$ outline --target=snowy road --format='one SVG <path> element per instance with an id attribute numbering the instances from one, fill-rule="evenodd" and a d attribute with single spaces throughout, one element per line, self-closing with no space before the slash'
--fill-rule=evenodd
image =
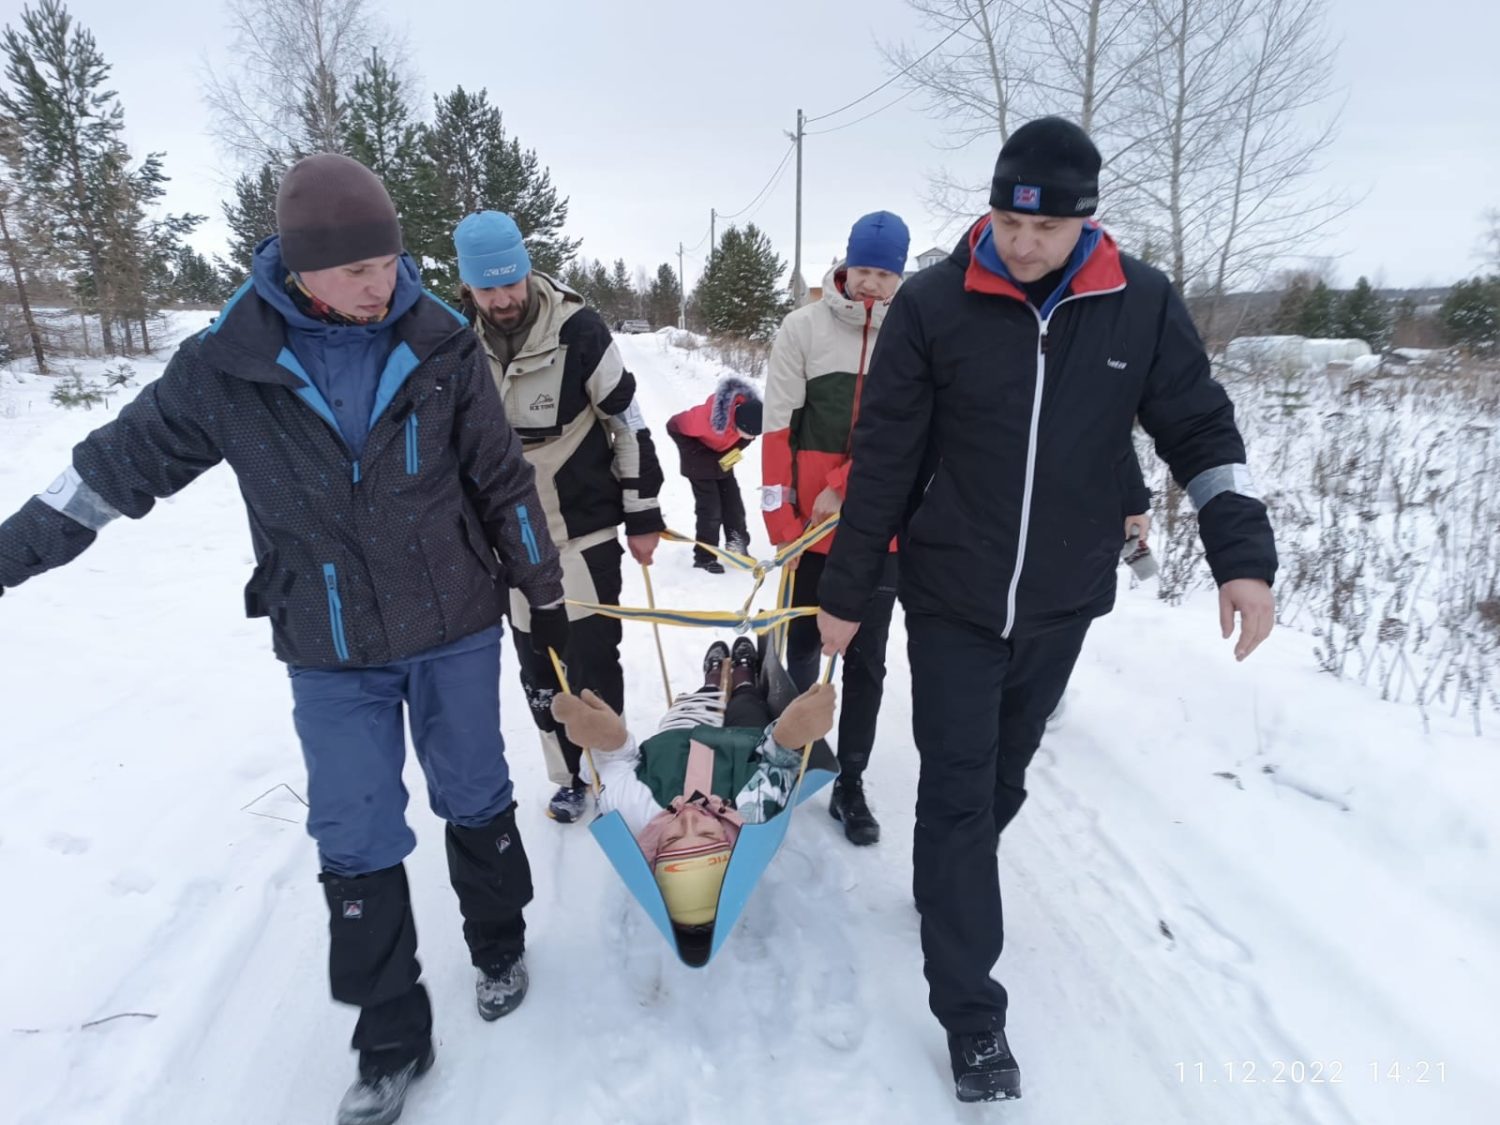
<path id="1" fill-rule="evenodd" d="M 1416 713 L 1315 673 L 1306 636 L 1279 632 L 1247 666 L 1235 666 L 1207 601 L 1169 610 L 1141 588 L 1091 634 L 1065 714 L 1034 766 L 1031 801 L 1001 847 L 1008 943 L 998 971 L 1012 994 L 1011 1039 L 1023 1067 L 1024 1099 L 997 1107 L 961 1107 L 953 1099 L 941 1032 L 927 1013 L 909 876 L 914 777 L 904 633 L 894 626 L 888 699 L 868 784 L 886 834 L 876 849 L 849 849 L 818 801 L 806 808 L 721 957 L 702 973 L 681 968 L 618 886 L 586 833 L 544 819 L 545 774 L 513 671 L 505 669 L 505 724 L 538 895 L 528 914 L 532 992 L 519 1012 L 492 1026 L 480 1023 L 440 841 L 414 761 L 407 776 L 420 845 L 410 864 L 425 971 L 436 1009 L 439 1063 L 408 1101 L 407 1122 L 1005 1122 L 1020 1125 L 1480 1125 L 1497 1100 L 1500 909 L 1494 877 L 1500 747 L 1453 728 L 1422 735 Z M 0 1121 L 43 1124 L 325 1123 L 352 1073 L 349 1015 L 326 999 L 324 917 L 312 845 L 298 824 L 303 777 L 284 678 L 263 625 L 240 617 L 240 589 L 251 567 L 244 516 L 232 476 L 221 467 L 141 522 L 114 524 L 80 561 L 0 599 L 0 877 L 9 911 L 0 946 Z M 37 384 L 0 376 L 0 512 L 8 513 L 66 464 L 71 443 L 108 414 L 54 411 Z M 712 389 L 712 364 L 649 335 L 621 341 L 653 426 Z M 659 603 L 721 609 L 744 598 L 745 579 L 692 572 L 687 548 L 665 546 L 654 575 Z M 638 726 L 655 718 L 663 697 L 648 629 L 627 626 L 629 712 Z M 691 501 L 664 436 L 669 523 L 690 532 Z M 708 638 L 667 629 L 668 663 L 686 682 Z M 626 573 L 626 601 L 642 597 L 639 577 Z M 740 473 L 750 497 L 758 457 Z"/>

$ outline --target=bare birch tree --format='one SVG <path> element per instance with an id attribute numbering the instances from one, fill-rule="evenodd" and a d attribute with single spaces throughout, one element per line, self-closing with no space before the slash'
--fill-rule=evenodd
<path id="1" fill-rule="evenodd" d="M 1311 193 L 1311 180 L 1334 131 L 1338 111 L 1330 106 L 1333 49 L 1325 27 L 1325 0 L 960 0 L 908 0 L 929 27 L 954 34 L 950 43 L 924 57 L 906 49 L 886 49 L 888 63 L 925 96 L 927 110 L 942 122 L 943 147 L 956 151 L 984 141 L 990 156 L 1019 124 L 1046 113 L 1069 117 L 1090 132 L 1105 158 L 1100 216 L 1131 249 L 1160 263 L 1183 293 L 1209 294 L 1207 320 L 1212 323 L 1217 295 L 1260 281 L 1276 263 L 1306 255 L 1312 238 L 1349 209 L 1349 201 Z M 982 209 L 984 184 L 967 183 L 944 169 L 929 178 L 929 206 L 942 221 L 971 216 Z"/>
<path id="2" fill-rule="evenodd" d="M 205 96 L 215 120 L 215 132 L 225 151 L 247 170 L 302 153 L 320 151 L 342 152 L 346 146 L 346 102 L 366 58 L 377 48 L 387 60 L 402 54 L 368 0 L 228 0 L 234 69 L 223 73 L 207 70 Z"/>

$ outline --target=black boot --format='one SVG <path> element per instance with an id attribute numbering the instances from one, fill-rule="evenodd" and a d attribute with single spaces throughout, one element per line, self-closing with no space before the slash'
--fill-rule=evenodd
<path id="1" fill-rule="evenodd" d="M 476 1000 L 478 1012 L 485 1021 L 492 1022 L 515 1010 L 523 1000 L 529 987 L 529 975 L 522 957 L 518 956 L 508 961 L 480 969 L 476 983 Z"/>
<path id="2" fill-rule="evenodd" d="M 361 1067 L 375 1066 L 386 1076 L 422 1059 L 430 1052 L 432 1016 L 426 989 L 419 983 L 420 967 L 416 957 L 417 939 L 404 867 L 400 865 L 362 876 L 344 877 L 325 872 L 320 875 L 330 913 L 330 986 L 333 999 L 361 1007 L 351 1044 L 361 1055 Z"/>
<path id="3" fill-rule="evenodd" d="M 515 820 L 515 803 L 483 827 L 469 828 L 449 823 L 446 828 L 446 843 L 450 877 L 464 918 L 463 933 L 475 967 L 485 970 L 506 968 L 518 962 L 524 950 L 525 923 L 522 911 L 534 896 L 529 864 Z"/>
<path id="4" fill-rule="evenodd" d="M 845 836 L 853 844 L 861 847 L 879 842 L 880 828 L 865 798 L 861 778 L 841 775 L 834 783 L 829 807 L 830 815 L 843 823 Z"/>
<path id="5" fill-rule="evenodd" d="M 948 1035 L 948 1044 L 957 1098 L 964 1102 L 981 1102 L 1013 1099 L 1021 1096 L 1019 1067 L 1009 1048 L 1002 1027 L 978 1033 Z"/>
<path id="6" fill-rule="evenodd" d="M 395 1066 L 377 1056 L 361 1060 L 359 1079 L 347 1091 L 340 1103 L 337 1118 L 337 1125 L 390 1125 L 401 1116 L 407 1091 L 412 1081 L 426 1073 L 433 1065 L 435 1057 L 430 1045 L 422 1057 Z"/>
<path id="7" fill-rule="evenodd" d="M 713 574 L 724 574 L 725 570 L 724 565 L 712 556 L 707 559 L 694 561 L 694 567 Z"/>
<path id="8" fill-rule="evenodd" d="M 407 1106 L 407 1088 L 431 1069 L 435 1057 L 430 1046 L 426 1055 L 395 1067 L 384 1065 L 380 1058 L 361 1059 L 359 1080 L 346 1092 L 339 1106 L 338 1125 L 391 1125 Z"/>

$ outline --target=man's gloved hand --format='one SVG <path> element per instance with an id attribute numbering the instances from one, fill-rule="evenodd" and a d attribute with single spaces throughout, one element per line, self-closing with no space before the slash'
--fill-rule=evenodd
<path id="1" fill-rule="evenodd" d="M 567 738 L 576 745 L 606 752 L 620 750 L 628 741 L 628 731 L 621 717 L 591 690 L 585 689 L 580 696 L 569 694 L 558 694 L 553 698 L 551 708 L 553 717 L 564 726 Z"/>
<path id="2" fill-rule="evenodd" d="M 551 664 L 548 654 L 549 647 L 557 653 L 559 660 L 565 659 L 569 635 L 569 624 L 565 605 L 560 604 L 551 607 L 530 609 L 530 633 L 533 652 L 541 658 L 550 671 Z"/>
<path id="3" fill-rule="evenodd" d="M 832 684 L 819 683 L 797 697 L 787 705 L 773 729 L 774 740 L 780 746 L 792 749 L 799 749 L 827 735 L 833 727 L 836 693 Z"/>

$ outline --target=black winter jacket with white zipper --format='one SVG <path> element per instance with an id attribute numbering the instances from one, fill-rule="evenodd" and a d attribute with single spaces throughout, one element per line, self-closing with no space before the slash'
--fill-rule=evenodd
<path id="1" fill-rule="evenodd" d="M 975 261 L 971 252 L 989 220 L 983 219 L 944 261 L 907 280 L 892 303 L 873 356 L 853 444 L 853 466 L 840 526 L 820 588 L 820 604 L 836 617 L 858 621 L 876 585 L 890 538 L 900 532 L 900 591 L 905 610 L 967 622 L 1006 637 L 1036 634 L 1112 609 L 1122 535 L 1119 466 L 1137 416 L 1175 477 L 1197 503 L 1200 533 L 1217 582 L 1239 578 L 1274 579 L 1277 553 L 1265 506 L 1254 498 L 1232 404 L 1216 380 L 1186 308 L 1162 273 L 1120 253 L 1105 234 L 1073 276 L 1066 296 L 1044 320 L 1012 283 Z"/>

